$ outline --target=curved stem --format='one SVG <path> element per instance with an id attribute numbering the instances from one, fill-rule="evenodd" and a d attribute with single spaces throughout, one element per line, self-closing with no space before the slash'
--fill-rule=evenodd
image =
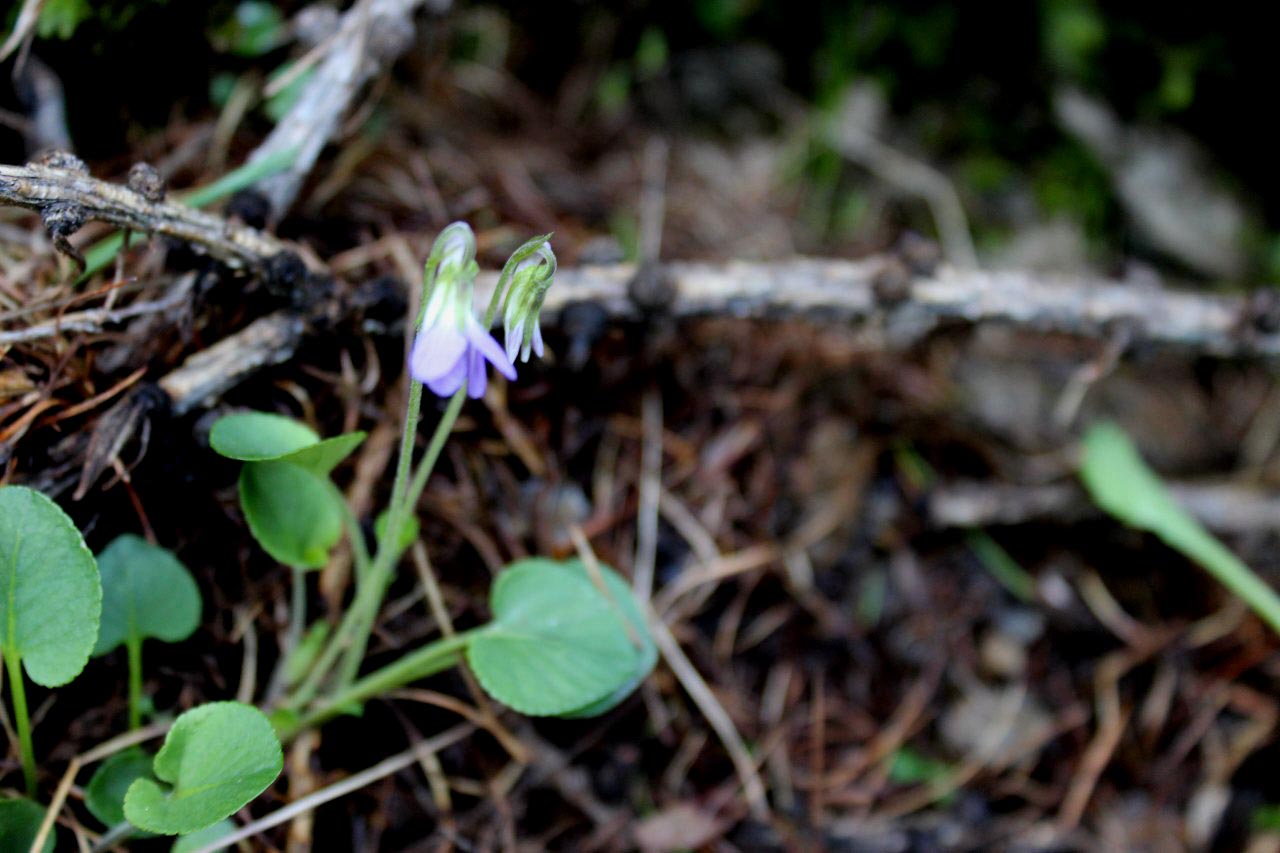
<path id="1" fill-rule="evenodd" d="M 26 788 L 28 795 L 34 797 L 36 792 L 37 778 L 29 715 L 21 666 L 20 657 L 16 649 L 9 645 L 4 650 L 5 667 L 8 671 L 13 699 L 14 713 L 19 741 L 21 760 Z"/>
<path id="2" fill-rule="evenodd" d="M 137 636 L 128 636 L 125 641 L 128 667 L 128 724 L 130 730 L 135 730 L 141 727 L 142 709 L 142 638 Z"/>
<path id="3" fill-rule="evenodd" d="M 298 732 L 326 721 L 345 712 L 352 705 L 357 704 L 453 666 L 460 660 L 460 654 L 469 640 L 470 632 L 438 640 L 400 658 L 394 662 L 371 673 L 330 697 L 279 733 L 282 740 L 286 740 Z"/>

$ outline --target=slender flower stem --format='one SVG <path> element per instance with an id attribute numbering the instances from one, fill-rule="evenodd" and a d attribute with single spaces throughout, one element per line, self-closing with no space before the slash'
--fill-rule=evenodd
<path id="1" fill-rule="evenodd" d="M 371 561 L 362 526 L 347 503 L 345 497 L 331 481 L 327 481 L 337 494 L 338 502 L 342 509 L 350 543 L 352 559 L 355 569 L 356 584 L 362 583 L 368 575 L 371 565 Z"/>
<path id="2" fill-rule="evenodd" d="M 373 623 L 384 596 L 396 558 L 399 554 L 398 536 L 418 498 L 466 399 L 465 383 L 451 400 L 432 437 L 422 464 L 402 500 L 393 500 L 388 512 L 388 521 L 368 574 L 367 582 L 360 586 L 342 621 L 307 677 L 294 693 L 290 705 L 297 709 L 314 698 L 340 655 L 346 652 L 343 665 L 344 681 L 340 681 L 341 688 L 351 683 L 358 671 Z"/>
<path id="3" fill-rule="evenodd" d="M 410 390 L 407 403 L 401 444 L 396 473 L 391 495 L 391 507 L 395 507 L 402 500 L 408 484 L 414 443 L 417 436 L 421 408 L 422 384 L 409 377 Z M 378 542 L 379 553 L 383 550 L 383 542 Z"/>
<path id="4" fill-rule="evenodd" d="M 138 636 L 128 636 L 125 641 L 128 667 L 128 724 L 130 730 L 135 730 L 141 727 L 142 709 L 142 637 Z"/>
<path id="5" fill-rule="evenodd" d="M 291 600 L 288 627 L 281 659 L 281 666 L 285 666 L 288 657 L 296 653 L 301 643 L 307 619 L 306 610 L 307 591 L 306 570 L 296 566 L 291 566 Z"/>
<path id="6" fill-rule="evenodd" d="M 422 493 L 465 402 L 467 387 L 465 382 L 451 399 L 429 443 L 426 451 L 406 491 L 399 500 L 393 502 L 388 513 L 388 522 L 374 562 L 369 585 L 375 593 L 368 597 L 363 612 L 356 613 L 357 607 L 351 608 L 358 620 L 352 630 L 351 645 L 346 649 L 339 675 L 339 690 L 354 682 L 365 652 L 370 634 L 387 587 L 390 583 L 396 560 L 400 555 L 399 532 L 408 520 Z"/>
<path id="7" fill-rule="evenodd" d="M 4 663 L 9 675 L 15 717 L 19 741 L 21 761 L 28 795 L 34 797 L 37 786 L 37 778 L 29 715 L 21 667 L 20 656 L 12 644 L 7 646 L 4 651 Z"/>

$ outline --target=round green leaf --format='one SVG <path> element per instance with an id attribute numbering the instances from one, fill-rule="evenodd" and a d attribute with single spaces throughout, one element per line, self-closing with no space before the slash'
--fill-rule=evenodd
<path id="1" fill-rule="evenodd" d="M 0 649 L 15 649 L 32 681 L 51 688 L 69 682 L 84 668 L 97 636 L 101 609 L 102 591 L 94 559 L 72 521 L 57 505 L 39 492 L 20 486 L 0 486 Z"/>
<path id="2" fill-rule="evenodd" d="M 286 461 L 308 469 L 319 475 L 327 476 L 333 469 L 355 450 L 366 437 L 366 433 L 358 431 L 339 435 L 281 457 L 280 461 Z"/>
<path id="3" fill-rule="evenodd" d="M 160 834 L 183 834 L 195 832 L 230 816 L 266 789 L 281 772 L 283 761 L 280 743 L 268 719 L 257 708 L 237 702 L 215 702 L 187 711 L 176 720 L 153 764 L 154 776 L 172 786 L 167 790 L 151 779 L 140 778 L 130 785 L 124 801 L 124 816 L 137 827 Z"/>
<path id="4" fill-rule="evenodd" d="M 133 747 L 111 756 L 98 767 L 85 788 L 85 804 L 91 814 L 107 827 L 112 827 L 125 820 L 123 803 L 128 789 L 135 780 L 142 778 L 152 779 L 152 757 L 140 748 Z"/>
<path id="5" fill-rule="evenodd" d="M 225 457 L 248 462 L 287 461 L 308 469 L 319 475 L 326 475 L 353 451 L 364 440 L 366 433 L 352 432 L 322 441 L 316 433 L 305 425 L 287 417 L 263 412 L 243 412 L 224 416 L 215 423 L 210 434 L 210 443 L 214 450 Z"/>
<path id="6" fill-rule="evenodd" d="M 633 649 L 639 641 L 639 654 L 635 655 L 632 669 L 627 677 L 611 693 L 596 701 L 556 716 L 571 718 L 586 718 L 600 715 L 612 709 L 629 696 L 652 671 L 658 660 L 658 651 L 648 627 L 647 622 L 628 584 L 612 569 L 601 565 L 601 572 L 612 603 L 616 605 L 632 630 L 628 635 L 628 640 Z M 568 565 L 588 577 L 585 568 L 579 560 L 571 560 Z"/>
<path id="7" fill-rule="evenodd" d="M 262 412 L 240 412 L 223 416 L 214 423 L 210 433 L 210 443 L 213 449 L 222 456 L 242 461 L 260 461 L 275 460 L 290 453 L 319 443 L 320 436 L 305 425 L 288 417 Z"/>
<path id="8" fill-rule="evenodd" d="M 171 853 L 190 853 L 194 851 L 203 849 L 208 845 L 236 831 L 237 827 L 235 823 L 230 820 L 223 820 L 190 834 L 184 835 L 176 840 L 171 848 Z M 227 850 L 227 846 L 215 850 Z"/>
<path id="9" fill-rule="evenodd" d="M 103 590 L 101 623 L 94 656 L 106 654 L 129 639 L 155 638 L 167 642 L 178 642 L 190 636 L 199 625 L 202 603 L 198 587 L 186 567 L 169 551 L 132 534 L 125 534 L 112 541 L 97 559 Z"/>
<path id="10" fill-rule="evenodd" d="M 515 562 L 499 576 L 491 591 L 492 622 L 476 634 L 467 647 L 467 660 L 480 682 L 493 697 L 523 714 L 539 716 L 598 713 L 624 698 L 651 669 L 657 656 L 630 590 L 609 567 L 600 566 L 609 595 L 599 590 L 579 560 L 560 562 L 535 558 Z"/>
<path id="11" fill-rule="evenodd" d="M 322 568 L 327 562 L 329 551 L 341 538 L 343 527 L 343 510 L 330 482 L 311 471 L 288 462 L 247 463 L 242 470 L 239 482 L 241 505 L 253 536 L 273 558 L 287 565 L 308 568 Z"/>
<path id="12" fill-rule="evenodd" d="M 0 851 L 21 851 L 25 853 L 29 850 L 37 835 L 45 814 L 45 808 L 30 800 L 23 799 L 0 800 Z M 45 853 L 52 853 L 55 847 L 54 833 L 50 833 L 41 849 Z"/>

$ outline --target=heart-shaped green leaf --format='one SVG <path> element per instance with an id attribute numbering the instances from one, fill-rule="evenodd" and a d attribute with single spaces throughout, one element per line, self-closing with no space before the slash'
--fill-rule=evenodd
<path id="1" fill-rule="evenodd" d="M 189 571 L 172 553 L 132 534 L 125 534 L 112 541 L 97 558 L 103 590 L 102 618 L 94 655 L 104 655 L 128 640 L 154 638 L 167 642 L 179 642 L 190 636 L 198 626 L 202 603 L 198 588 Z"/>
<path id="2" fill-rule="evenodd" d="M 215 702 L 187 711 L 176 720 L 153 764 L 154 776 L 172 786 L 167 790 L 151 779 L 138 779 L 131 784 L 124 801 L 124 816 L 137 827 L 160 834 L 183 834 L 197 831 L 231 815 L 266 789 L 278 776 L 284 764 L 280 743 L 268 719 L 257 708 L 237 702 Z"/>
<path id="3" fill-rule="evenodd" d="M 656 652 L 639 608 L 626 584 L 609 567 L 599 567 L 606 592 L 602 591 L 579 560 L 560 562 L 536 558 L 516 561 L 497 578 L 491 592 L 492 622 L 476 633 L 467 648 L 467 660 L 484 688 L 496 699 L 522 713 L 535 716 L 588 715 L 605 711 L 626 696 L 648 674 L 656 660 Z"/>
<path id="4" fill-rule="evenodd" d="M 128 789 L 135 780 L 142 778 L 152 779 L 152 757 L 141 749 L 134 746 L 108 758 L 98 767 L 85 788 L 85 804 L 91 814 L 107 827 L 112 827 L 125 820 L 123 803 Z"/>
<path id="5" fill-rule="evenodd" d="M 35 802 L 25 799 L 0 799 L 0 850 L 4 853 L 11 851 L 25 853 L 29 850 L 37 835 L 45 814 L 45 809 Z M 54 833 L 50 833 L 41 849 L 45 853 L 52 853 L 55 847 Z"/>
<path id="6" fill-rule="evenodd" d="M 73 522 L 56 504 L 38 492 L 19 486 L 0 487 L 0 649 L 16 650 L 30 679 L 49 688 L 70 682 L 83 669 L 96 640 L 101 610 L 102 591 L 94 559 Z"/>
<path id="7" fill-rule="evenodd" d="M 305 468 L 288 462 L 276 461 L 247 463 L 242 470 L 239 482 L 241 505 L 253 536 L 270 555 L 281 563 L 302 568 L 321 568 L 326 564 L 330 550 L 341 538 L 343 527 L 343 510 L 333 486 L 327 479 Z"/>
<path id="8" fill-rule="evenodd" d="M 365 439 L 365 432 L 352 432 L 322 441 L 316 433 L 305 425 L 287 417 L 263 412 L 243 412 L 224 416 L 215 423 L 210 434 L 210 445 L 222 456 L 246 462 L 288 461 L 321 475 L 327 475 Z"/>

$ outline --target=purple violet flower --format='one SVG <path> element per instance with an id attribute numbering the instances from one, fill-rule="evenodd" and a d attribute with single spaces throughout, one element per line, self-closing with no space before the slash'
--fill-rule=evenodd
<path id="1" fill-rule="evenodd" d="M 450 225 L 440 234 L 427 265 L 428 297 L 409 360 L 411 375 L 440 397 L 452 396 L 466 382 L 469 398 L 482 398 L 487 385 L 486 360 L 510 381 L 516 378 L 515 368 L 501 346 L 477 320 L 472 305 L 474 282 L 478 269 L 475 264 L 475 241 L 471 228 L 464 223 L 458 222 Z"/>
<path id="2" fill-rule="evenodd" d="M 410 357 L 410 366 L 413 377 L 424 384 L 434 393 L 442 397 L 452 396 L 466 381 L 468 396 L 474 399 L 482 398 L 487 385 L 486 360 L 510 381 L 516 378 L 516 370 L 500 344 L 485 330 L 468 307 L 459 317 L 444 316 L 455 312 L 444 311 L 432 325 L 423 327 L 416 338 Z"/>

